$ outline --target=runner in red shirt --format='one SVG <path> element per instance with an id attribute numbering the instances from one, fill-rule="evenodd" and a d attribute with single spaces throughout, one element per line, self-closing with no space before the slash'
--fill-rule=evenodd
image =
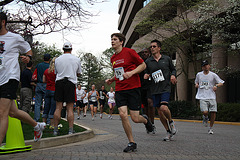
<path id="1" fill-rule="evenodd" d="M 141 108 L 141 101 L 140 103 L 141 98 L 140 89 L 141 85 L 140 80 L 138 73 L 142 72 L 146 68 L 146 64 L 138 54 L 134 50 L 127 48 L 123 48 L 123 44 L 125 40 L 125 36 L 120 33 L 112 33 L 111 38 L 112 47 L 115 51 L 115 54 L 111 57 L 111 61 L 115 74 L 115 76 L 110 79 L 107 79 L 105 83 L 110 84 L 114 81 L 116 81 L 116 85 L 115 89 L 116 91 L 115 95 L 116 105 L 118 108 L 122 123 L 124 129 L 129 141 L 128 146 L 122 151 L 126 152 L 133 151 L 137 148 L 137 144 L 134 141 L 132 133 L 132 129 L 128 117 L 128 109 L 129 107 L 131 119 L 136 123 L 144 123 L 146 128 L 151 133 L 153 129 L 151 123 L 146 115 L 143 116 L 139 115 L 139 111 Z"/>

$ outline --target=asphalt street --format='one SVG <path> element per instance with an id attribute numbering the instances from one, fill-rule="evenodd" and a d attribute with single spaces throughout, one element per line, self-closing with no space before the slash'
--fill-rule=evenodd
<path id="1" fill-rule="evenodd" d="M 56 147 L 37 150 L 34 150 L 30 152 L 19 153 L 7 155 L 1 155 L 0 160 L 86 160 L 115 160 L 125 159 L 148 160 L 157 159 L 180 160 L 240 160 L 240 126 L 238 125 L 215 124 L 214 129 L 214 135 L 208 135 L 208 128 L 204 127 L 202 123 L 194 122 L 186 122 L 176 121 L 176 127 L 178 128 L 178 132 L 173 141 L 167 142 L 162 140 L 166 133 L 159 120 L 155 120 L 155 125 L 157 129 L 156 134 L 147 134 L 144 125 L 134 123 L 130 120 L 132 125 L 134 138 L 137 145 L 137 151 L 129 153 L 124 153 L 123 150 L 127 145 L 128 141 L 123 129 L 118 115 L 114 115 L 112 120 L 108 119 L 106 114 L 103 115 L 103 119 L 99 119 L 99 113 L 93 122 L 89 113 L 88 112 L 87 117 L 76 120 L 76 114 L 75 117 L 75 122 L 88 127 L 94 130 L 95 137 L 84 141 Z"/>

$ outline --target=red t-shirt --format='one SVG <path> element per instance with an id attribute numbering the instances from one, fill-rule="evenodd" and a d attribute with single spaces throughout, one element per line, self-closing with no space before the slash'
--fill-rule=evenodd
<path id="1" fill-rule="evenodd" d="M 114 71 L 116 68 L 120 68 L 123 67 L 124 73 L 130 71 L 134 70 L 138 66 L 144 62 L 140 56 L 132 49 L 127 48 L 123 47 L 122 51 L 120 53 L 116 54 L 115 54 L 111 57 L 111 61 Z M 116 91 L 127 90 L 141 87 L 140 78 L 138 74 L 136 74 L 131 77 L 132 78 L 126 79 L 124 79 L 120 81 L 118 78 L 115 78 L 116 84 L 115 89 Z"/>
<path id="2" fill-rule="evenodd" d="M 46 91 L 47 90 L 55 91 L 55 84 L 56 74 L 53 72 L 55 71 L 48 73 L 48 69 L 47 68 L 44 72 L 45 78 L 47 83 L 46 87 Z"/>

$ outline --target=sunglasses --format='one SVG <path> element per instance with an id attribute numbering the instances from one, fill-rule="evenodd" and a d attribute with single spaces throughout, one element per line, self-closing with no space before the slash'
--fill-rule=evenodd
<path id="1" fill-rule="evenodd" d="M 158 46 L 150 46 L 150 48 L 156 48 Z"/>

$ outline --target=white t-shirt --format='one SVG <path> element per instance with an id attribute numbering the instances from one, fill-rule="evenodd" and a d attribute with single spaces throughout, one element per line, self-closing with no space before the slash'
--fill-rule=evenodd
<path id="1" fill-rule="evenodd" d="M 108 101 L 108 103 L 115 103 L 115 92 L 108 92 L 107 94 L 109 98 Z"/>
<path id="2" fill-rule="evenodd" d="M 85 91 L 81 89 L 79 91 L 78 87 L 76 90 L 77 100 L 82 100 L 83 95 L 84 97 Z"/>
<path id="3" fill-rule="evenodd" d="M 56 58 L 55 63 L 55 69 L 56 77 L 56 81 L 59 80 L 64 79 L 64 77 L 67 77 L 69 81 L 70 81 L 75 84 L 77 84 L 77 73 L 81 73 L 81 64 L 80 59 L 73 55 L 69 53 L 66 53 Z"/>
<path id="4" fill-rule="evenodd" d="M 88 93 L 86 93 L 86 95 L 83 99 L 83 103 L 88 103 Z"/>
<path id="5" fill-rule="evenodd" d="M 31 50 L 31 48 L 28 42 L 26 42 L 20 35 L 10 32 L 8 32 L 4 35 L 0 35 L 0 86 L 8 82 L 10 78 L 11 79 L 15 79 L 19 81 L 20 79 L 20 69 L 18 60 L 19 54 L 20 53 L 24 53 L 24 54 Z"/>
<path id="6" fill-rule="evenodd" d="M 195 84 L 199 84 L 199 87 L 196 95 L 196 99 L 216 99 L 216 95 L 214 91 L 213 92 L 213 88 L 216 84 L 220 83 L 224 83 L 224 81 L 216 74 L 210 71 L 209 72 L 206 76 L 203 71 L 196 74 Z"/>

